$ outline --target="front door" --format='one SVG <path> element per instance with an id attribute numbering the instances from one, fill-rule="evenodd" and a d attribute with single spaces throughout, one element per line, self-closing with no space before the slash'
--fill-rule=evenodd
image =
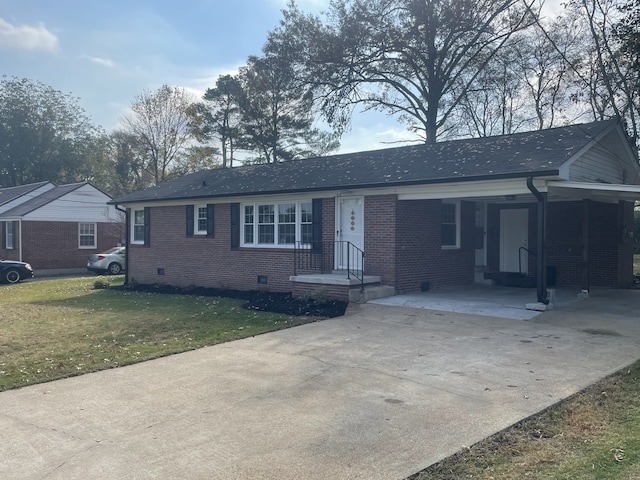
<path id="1" fill-rule="evenodd" d="M 352 269 L 354 265 L 354 259 L 348 258 L 348 250 L 346 242 L 349 242 L 364 252 L 364 197 L 346 197 L 344 198 L 338 198 L 337 204 L 338 210 L 336 217 L 337 218 L 336 249 L 335 255 L 336 263 L 336 269 L 343 270 L 347 268 L 349 259 L 351 262 Z M 352 249 L 349 254 L 353 254 Z"/>
<path id="2" fill-rule="evenodd" d="M 500 271 L 505 272 L 520 272 L 526 275 L 528 272 L 528 254 L 525 250 L 520 250 L 520 247 L 528 248 L 528 209 L 502 209 L 500 212 Z"/>

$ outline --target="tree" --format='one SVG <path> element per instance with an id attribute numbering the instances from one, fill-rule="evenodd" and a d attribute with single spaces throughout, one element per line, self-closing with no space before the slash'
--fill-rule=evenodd
<path id="1" fill-rule="evenodd" d="M 587 102 L 595 119 L 611 118 L 615 117 L 625 124 L 630 135 L 638 145 L 640 141 L 640 76 L 638 70 L 637 58 L 634 54 L 640 29 L 635 21 L 640 14 L 637 0 L 630 0 L 622 4 L 616 0 L 572 0 L 569 4 L 569 14 L 583 22 L 587 33 L 586 44 L 583 48 L 585 54 L 581 65 L 577 68 L 580 93 L 576 98 Z"/>
<path id="2" fill-rule="evenodd" d="M 314 127 L 313 104 L 314 100 L 311 92 L 305 92 L 298 81 L 291 64 L 280 57 L 270 55 L 265 57 L 250 57 L 246 66 L 240 69 L 239 79 L 242 90 L 240 106 L 243 130 L 242 141 L 245 148 L 259 155 L 254 161 L 261 163 L 269 163 L 324 154 L 338 147 L 335 135 Z"/>
<path id="3" fill-rule="evenodd" d="M 222 167 L 217 159 L 220 155 L 217 148 L 210 146 L 205 146 L 193 145 L 185 149 L 185 150 L 176 161 L 170 173 L 168 178 L 175 178 L 199 171 Z"/>
<path id="4" fill-rule="evenodd" d="M 0 187 L 14 186 L 42 181 L 65 183 L 84 180 L 93 174 L 85 167 L 95 163 L 88 158 L 100 144 L 99 139 L 104 133 L 93 125 L 76 99 L 40 82 L 22 78 L 8 78 L 3 76 L 0 82 Z M 99 153 L 94 156 L 93 161 L 101 158 Z"/>
<path id="5" fill-rule="evenodd" d="M 146 91 L 135 98 L 131 105 L 131 114 L 123 119 L 125 130 L 139 139 L 144 146 L 146 163 L 145 168 L 153 177 L 155 186 L 166 179 L 172 164 L 187 145 L 188 141 L 193 138 L 193 132 L 190 124 L 191 118 L 188 112 L 192 103 L 191 99 L 184 89 L 164 85 L 155 92 Z"/>
<path id="6" fill-rule="evenodd" d="M 322 110 L 329 122 L 345 124 L 354 105 L 363 104 L 367 108 L 381 109 L 405 122 L 428 143 L 436 142 L 438 135 L 493 56 L 500 51 L 514 33 L 530 25 L 532 17 L 530 8 L 521 8 L 518 0 L 337 0 L 332 2 L 325 23 L 317 16 L 303 14 L 293 3 L 289 4 L 279 27 L 270 34 L 270 42 L 293 48 L 298 54 L 297 62 L 304 71 L 307 81 L 321 100 Z"/>
<path id="7" fill-rule="evenodd" d="M 123 130 L 114 130 L 110 136 L 110 149 L 109 162 L 111 166 L 112 176 L 109 186 L 104 188 L 111 194 L 116 196 L 152 186 L 154 183 L 154 177 L 146 168 L 146 147 L 141 138 L 133 134 Z"/>
<path id="8" fill-rule="evenodd" d="M 196 122 L 199 141 L 208 141 L 212 136 L 219 139 L 222 153 L 222 167 L 233 166 L 235 146 L 240 139 L 242 134 L 241 126 L 242 116 L 240 110 L 240 104 L 243 95 L 240 83 L 236 77 L 229 75 L 222 75 L 217 79 L 215 88 L 208 88 L 203 97 L 205 102 L 196 107 L 195 114 L 200 116 L 200 120 Z"/>

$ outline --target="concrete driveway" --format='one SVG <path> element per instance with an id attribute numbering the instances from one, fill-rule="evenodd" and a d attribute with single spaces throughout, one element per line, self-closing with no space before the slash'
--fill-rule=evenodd
<path id="1" fill-rule="evenodd" d="M 131 366 L 0 393 L 0 478 L 23 479 L 302 479 L 401 479 L 548 406 L 640 358 L 640 291 L 605 291 L 593 297 L 540 315 L 530 322 L 414 308 L 367 305 L 351 307 L 346 316 Z"/>

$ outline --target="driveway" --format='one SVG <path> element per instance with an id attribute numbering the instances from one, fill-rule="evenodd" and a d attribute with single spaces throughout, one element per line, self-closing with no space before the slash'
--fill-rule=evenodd
<path id="1" fill-rule="evenodd" d="M 447 456 L 542 409 L 640 358 L 640 291 L 609 291 L 524 321 L 421 309 L 366 304 L 349 308 L 346 316 L 126 367 L 1 393 L 0 477 L 15 479 L 247 479 L 402 479 Z"/>

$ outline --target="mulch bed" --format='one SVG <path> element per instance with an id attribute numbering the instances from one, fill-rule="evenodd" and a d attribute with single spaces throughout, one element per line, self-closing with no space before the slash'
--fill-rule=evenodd
<path id="1" fill-rule="evenodd" d="M 294 297 L 289 293 L 282 293 L 259 291 L 245 291 L 199 287 L 181 288 L 165 285 L 131 285 L 111 288 L 132 291 L 165 294 L 175 294 L 232 298 L 245 300 L 244 308 L 254 310 L 278 313 L 295 316 L 313 316 L 333 318 L 344 315 L 348 302 L 332 300 L 321 300 L 305 297 Z"/>

